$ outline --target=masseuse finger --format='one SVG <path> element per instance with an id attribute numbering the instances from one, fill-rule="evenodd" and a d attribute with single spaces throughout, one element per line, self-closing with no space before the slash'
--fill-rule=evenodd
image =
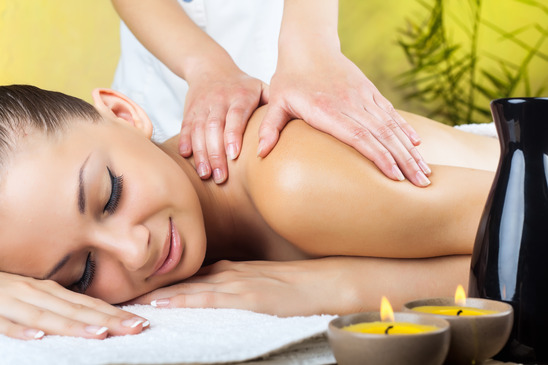
<path id="1" fill-rule="evenodd" d="M 420 136 L 412 126 L 403 118 L 389 101 L 377 90 L 373 95 L 374 102 L 392 118 L 399 126 L 410 140 L 414 146 L 418 146 L 421 142 Z"/>
<path id="2" fill-rule="evenodd" d="M 207 114 L 201 113 L 196 115 L 192 127 L 191 133 L 193 156 L 194 154 L 194 161 L 197 173 L 203 179 L 208 179 L 211 175 L 211 169 L 208 158 L 207 147 L 205 133 L 207 118 Z"/>
<path id="3" fill-rule="evenodd" d="M 224 134 L 225 147 L 227 156 L 231 161 L 237 158 L 241 150 L 242 140 L 247 123 L 254 109 L 253 104 L 245 104 L 239 101 L 231 105 L 226 116 L 226 122 Z"/>
<path id="4" fill-rule="evenodd" d="M 43 337 L 45 333 L 41 330 L 34 328 L 32 328 L 18 324 L 4 318 L 0 317 L 0 333 L 9 337 L 14 338 L 25 340 L 32 340 L 44 338 Z"/>
<path id="5" fill-rule="evenodd" d="M 406 177 L 414 184 L 418 186 L 427 186 L 430 182 L 425 176 L 431 172 L 419 152 L 392 117 L 377 106 L 369 106 L 367 110 L 363 110 L 362 115 L 357 115 L 355 118 L 361 121 L 366 121 L 365 127 L 370 129 L 375 137 L 391 154 Z"/>
<path id="6" fill-rule="evenodd" d="M 291 119 L 291 116 L 281 107 L 275 104 L 270 104 L 259 128 L 259 143 L 257 153 L 257 155 L 264 158 L 269 154 L 276 144 L 279 138 L 280 132 Z"/>
<path id="7" fill-rule="evenodd" d="M 215 183 L 220 184 L 224 182 L 228 176 L 227 161 L 224 146 L 224 134 L 225 120 L 227 112 L 227 108 L 223 105 L 218 104 L 218 105 L 213 106 L 207 118 L 205 130 L 205 137 L 209 162 L 212 172 L 213 179 Z"/>

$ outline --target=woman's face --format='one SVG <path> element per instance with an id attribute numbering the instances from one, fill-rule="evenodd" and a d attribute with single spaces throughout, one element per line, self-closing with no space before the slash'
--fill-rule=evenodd
<path id="1" fill-rule="evenodd" d="M 113 303 L 123 302 L 159 287 L 187 278 L 196 272 L 201 265 L 205 254 L 206 241 L 201 210 L 198 198 L 189 180 L 177 163 L 156 146 L 138 129 L 121 120 L 108 120 L 98 123 L 79 122 L 57 137 L 48 137 L 38 132 L 30 133 L 23 138 L 7 167 L 0 186 L 0 270 L 32 277 L 52 279 L 64 286 Z"/>

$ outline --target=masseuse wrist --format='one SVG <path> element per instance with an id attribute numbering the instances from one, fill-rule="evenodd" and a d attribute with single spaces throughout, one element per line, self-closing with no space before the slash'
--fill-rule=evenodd
<path id="1" fill-rule="evenodd" d="M 199 55 L 189 56 L 182 64 L 181 76 L 191 85 L 195 83 L 200 83 L 204 81 L 221 79 L 229 75 L 239 73 L 241 72 L 232 60 L 230 56 L 223 50 L 210 50 Z"/>

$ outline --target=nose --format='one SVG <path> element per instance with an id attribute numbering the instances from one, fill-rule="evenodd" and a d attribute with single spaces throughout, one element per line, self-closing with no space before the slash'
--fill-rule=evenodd
<path id="1" fill-rule="evenodd" d="M 98 249 L 107 253 L 123 264 L 126 269 L 130 271 L 136 271 L 143 267 L 147 262 L 150 231 L 143 225 L 122 226 L 118 225 L 112 225 L 108 227 L 103 227 L 95 231 L 95 235 L 94 242 Z"/>

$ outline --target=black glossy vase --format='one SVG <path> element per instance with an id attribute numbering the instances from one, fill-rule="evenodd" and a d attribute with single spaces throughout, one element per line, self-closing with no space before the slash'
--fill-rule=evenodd
<path id="1" fill-rule="evenodd" d="M 491 108 L 501 145 L 501 155 L 499 165 L 479 227 L 472 256 L 469 295 L 508 302 L 514 307 L 514 328 L 505 347 L 497 356 L 498 360 L 522 363 L 548 363 L 548 151 L 548 98 L 511 98 L 491 101 Z"/>

